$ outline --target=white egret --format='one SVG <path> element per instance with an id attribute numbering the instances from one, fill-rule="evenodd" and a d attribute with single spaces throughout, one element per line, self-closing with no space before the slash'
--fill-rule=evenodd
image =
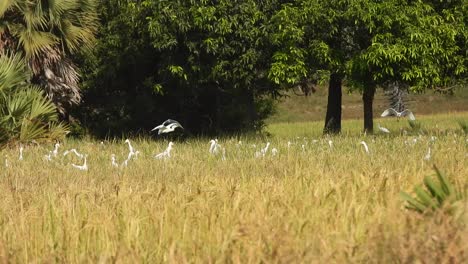
<path id="1" fill-rule="evenodd" d="M 424 157 L 424 160 L 429 161 L 431 158 L 431 149 L 429 146 L 428 151 Z"/>
<path id="2" fill-rule="evenodd" d="M 169 119 L 165 121 L 162 124 L 157 126 L 150 131 L 158 130 L 158 135 L 165 133 L 173 132 L 176 128 L 179 128 L 184 129 L 179 122 L 174 120 Z"/>
<path id="3" fill-rule="evenodd" d="M 48 151 L 50 152 L 46 155 L 44 155 L 44 157 L 47 161 L 51 161 L 52 159 L 52 151 Z"/>
<path id="4" fill-rule="evenodd" d="M 328 140 L 328 144 L 330 148 L 333 148 L 333 141 L 332 140 Z"/>
<path id="5" fill-rule="evenodd" d="M 267 142 L 266 146 L 262 149 L 261 148 L 261 153 L 264 158 L 265 156 L 268 151 L 270 144 L 270 142 Z"/>
<path id="6" fill-rule="evenodd" d="M 169 142 L 169 144 L 165 151 L 164 151 L 161 153 L 154 156 L 155 159 L 167 159 L 171 157 L 171 151 L 173 147 L 174 143 L 173 142 Z"/>
<path id="7" fill-rule="evenodd" d="M 75 168 L 83 171 L 87 171 L 88 170 L 87 159 L 87 155 L 84 155 L 84 161 L 83 165 L 70 164 Z"/>
<path id="8" fill-rule="evenodd" d="M 135 152 L 135 151 L 132 145 L 131 144 L 130 140 L 128 139 L 127 139 L 123 142 L 128 144 L 129 152 L 129 153 L 133 153 L 132 156 Z"/>
<path id="9" fill-rule="evenodd" d="M 222 147 L 222 160 L 225 161 L 226 159 L 226 151 L 224 147 Z"/>
<path id="10" fill-rule="evenodd" d="M 272 156 L 276 156 L 278 152 L 279 151 L 275 148 L 272 148 L 271 153 L 272 151 Z"/>
<path id="11" fill-rule="evenodd" d="M 379 122 L 378 124 L 378 128 L 381 132 L 386 133 L 390 133 L 390 131 L 386 128 L 381 126 Z"/>
<path id="12" fill-rule="evenodd" d="M 84 157 L 84 155 L 80 153 L 75 149 L 71 149 L 66 151 L 63 153 L 63 156 L 67 156 L 70 152 L 71 153 L 75 154 L 78 158 L 83 159 Z"/>
<path id="13" fill-rule="evenodd" d="M 53 149 L 52 153 L 55 158 L 58 154 L 58 150 L 60 146 L 60 143 L 57 142 L 54 147 L 54 151 Z"/>
<path id="14" fill-rule="evenodd" d="M 395 116 L 399 119 L 401 117 L 406 117 L 406 116 L 412 121 L 416 120 L 414 114 L 408 109 L 405 110 L 401 112 L 399 112 L 392 108 L 388 108 L 390 109 L 386 109 L 381 115 L 381 117 L 394 116 Z"/>
<path id="15" fill-rule="evenodd" d="M 369 149 L 367 143 L 365 141 L 361 141 L 360 144 L 362 144 L 364 147 L 366 153 L 369 154 Z"/>
<path id="16" fill-rule="evenodd" d="M 23 146 L 20 146 L 19 151 L 19 156 L 18 160 L 22 161 L 23 159 Z"/>
<path id="17" fill-rule="evenodd" d="M 116 163 L 116 158 L 115 154 L 111 154 L 111 164 L 113 167 L 117 167 L 119 166 L 117 162 Z"/>
<path id="18" fill-rule="evenodd" d="M 210 145 L 209 152 L 214 155 L 217 155 L 219 152 L 221 148 L 221 146 L 222 145 L 218 144 L 218 140 L 216 139 L 212 139 L 209 141 Z"/>

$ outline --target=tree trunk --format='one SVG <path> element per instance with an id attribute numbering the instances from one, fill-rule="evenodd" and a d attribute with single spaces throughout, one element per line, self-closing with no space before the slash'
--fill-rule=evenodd
<path id="1" fill-rule="evenodd" d="M 364 132 L 367 133 L 373 133 L 373 102 L 375 91 L 376 90 L 375 86 L 369 86 L 364 88 L 363 97 L 362 96 L 363 101 L 364 111 Z"/>
<path id="2" fill-rule="evenodd" d="M 335 134 L 340 133 L 341 129 L 341 115 L 342 93 L 342 76 L 337 73 L 332 73 L 330 76 L 327 109 L 326 117 L 325 121 L 324 134 Z"/>

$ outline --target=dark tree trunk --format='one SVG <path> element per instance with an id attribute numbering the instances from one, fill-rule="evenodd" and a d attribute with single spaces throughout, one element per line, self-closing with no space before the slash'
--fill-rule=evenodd
<path id="1" fill-rule="evenodd" d="M 332 73 L 330 76 L 329 88 L 327 108 L 324 131 L 325 134 L 335 134 L 340 133 L 341 129 L 341 115 L 342 93 L 342 76 L 337 73 Z"/>
<path id="2" fill-rule="evenodd" d="M 373 102 L 375 91 L 376 90 L 375 86 L 369 86 L 364 89 L 362 100 L 363 98 L 364 112 L 364 132 L 369 133 L 373 133 Z"/>

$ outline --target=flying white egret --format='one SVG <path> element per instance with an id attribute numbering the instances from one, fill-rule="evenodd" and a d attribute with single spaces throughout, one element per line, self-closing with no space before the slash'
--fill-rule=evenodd
<path id="1" fill-rule="evenodd" d="M 52 153 L 55 158 L 58 154 L 58 150 L 60 146 L 60 143 L 57 142 L 54 147 L 54 151 L 53 149 Z"/>
<path id="2" fill-rule="evenodd" d="M 115 154 L 111 154 L 111 164 L 113 167 L 117 167 L 119 166 L 117 162 L 116 163 L 116 158 Z"/>
<path id="3" fill-rule="evenodd" d="M 19 151 L 19 156 L 18 160 L 22 161 L 23 159 L 23 146 L 20 146 Z"/>
<path id="4" fill-rule="evenodd" d="M 75 168 L 83 171 L 87 171 L 88 170 L 87 161 L 87 155 L 84 155 L 84 161 L 83 165 L 70 164 Z"/>
<path id="5" fill-rule="evenodd" d="M 161 153 L 154 156 L 155 159 L 167 159 L 171 157 L 171 151 L 173 147 L 174 143 L 171 141 L 166 149 L 166 150 Z"/>
<path id="6" fill-rule="evenodd" d="M 184 129 L 181 124 L 177 121 L 169 119 L 165 121 L 162 124 L 157 126 L 150 131 L 158 130 L 158 135 L 165 133 L 173 132 L 176 128 L 179 128 Z"/>
<path id="7" fill-rule="evenodd" d="M 429 161 L 431 158 L 431 149 L 429 146 L 428 151 L 424 157 L 424 160 Z"/>
<path id="8" fill-rule="evenodd" d="M 386 133 L 390 133 L 390 131 L 386 128 L 381 126 L 379 122 L 378 124 L 378 128 L 381 132 Z"/>
<path id="9" fill-rule="evenodd" d="M 364 147 L 366 153 L 369 154 L 369 149 L 367 143 L 365 141 L 361 141 L 360 144 L 362 144 Z"/>
<path id="10" fill-rule="evenodd" d="M 381 117 L 394 116 L 395 116 L 399 119 L 401 117 L 406 117 L 406 116 L 412 121 L 416 120 L 414 114 L 408 109 L 405 110 L 401 112 L 399 112 L 392 108 L 388 108 L 390 109 L 386 109 L 381 115 Z"/>

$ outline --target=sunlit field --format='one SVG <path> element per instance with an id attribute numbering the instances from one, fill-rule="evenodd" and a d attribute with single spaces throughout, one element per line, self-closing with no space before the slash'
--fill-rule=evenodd
<path id="1" fill-rule="evenodd" d="M 375 135 L 362 135 L 362 121 L 343 121 L 343 134 L 335 137 L 322 137 L 322 123 L 282 123 L 269 125 L 264 135 L 256 137 L 218 138 L 221 147 L 225 149 L 225 156 L 209 154 L 209 138 L 176 141 L 169 160 L 157 160 L 152 157 L 165 150 L 168 142 L 163 140 L 131 139 L 132 146 L 141 153 L 124 168 L 121 163 L 127 158 L 128 148 L 123 138 L 110 141 L 68 140 L 61 143 L 57 156 L 48 161 L 44 157 L 55 146 L 26 146 L 20 162 L 18 148 L 2 150 L 0 168 L 0 257 L 5 262 L 36 263 L 52 262 L 67 263 L 87 262 L 150 263 L 170 262 L 175 263 L 342 263 L 350 262 L 379 263 L 466 263 L 468 259 L 467 203 L 465 199 L 454 215 L 439 213 L 423 215 L 407 210 L 399 195 L 401 191 L 412 192 L 414 186 L 420 184 L 425 176 L 434 175 L 434 163 L 456 186 L 468 186 L 468 137 L 456 121 L 468 120 L 468 113 L 419 117 L 420 128 L 411 128 L 406 120 L 382 119 L 375 121 L 393 132 L 389 135 L 376 131 Z M 88 171 L 77 170 L 71 164 L 83 165 L 83 160 L 71 154 L 63 156 L 64 151 L 73 148 L 87 156 Z M 111 166 L 111 154 L 116 156 L 119 167 Z M 261 151 L 267 142 L 271 143 L 264 156 Z M 370 149 L 367 154 L 361 142 L 365 141 Z M 272 148 L 277 148 L 277 154 L 273 156 Z"/>

